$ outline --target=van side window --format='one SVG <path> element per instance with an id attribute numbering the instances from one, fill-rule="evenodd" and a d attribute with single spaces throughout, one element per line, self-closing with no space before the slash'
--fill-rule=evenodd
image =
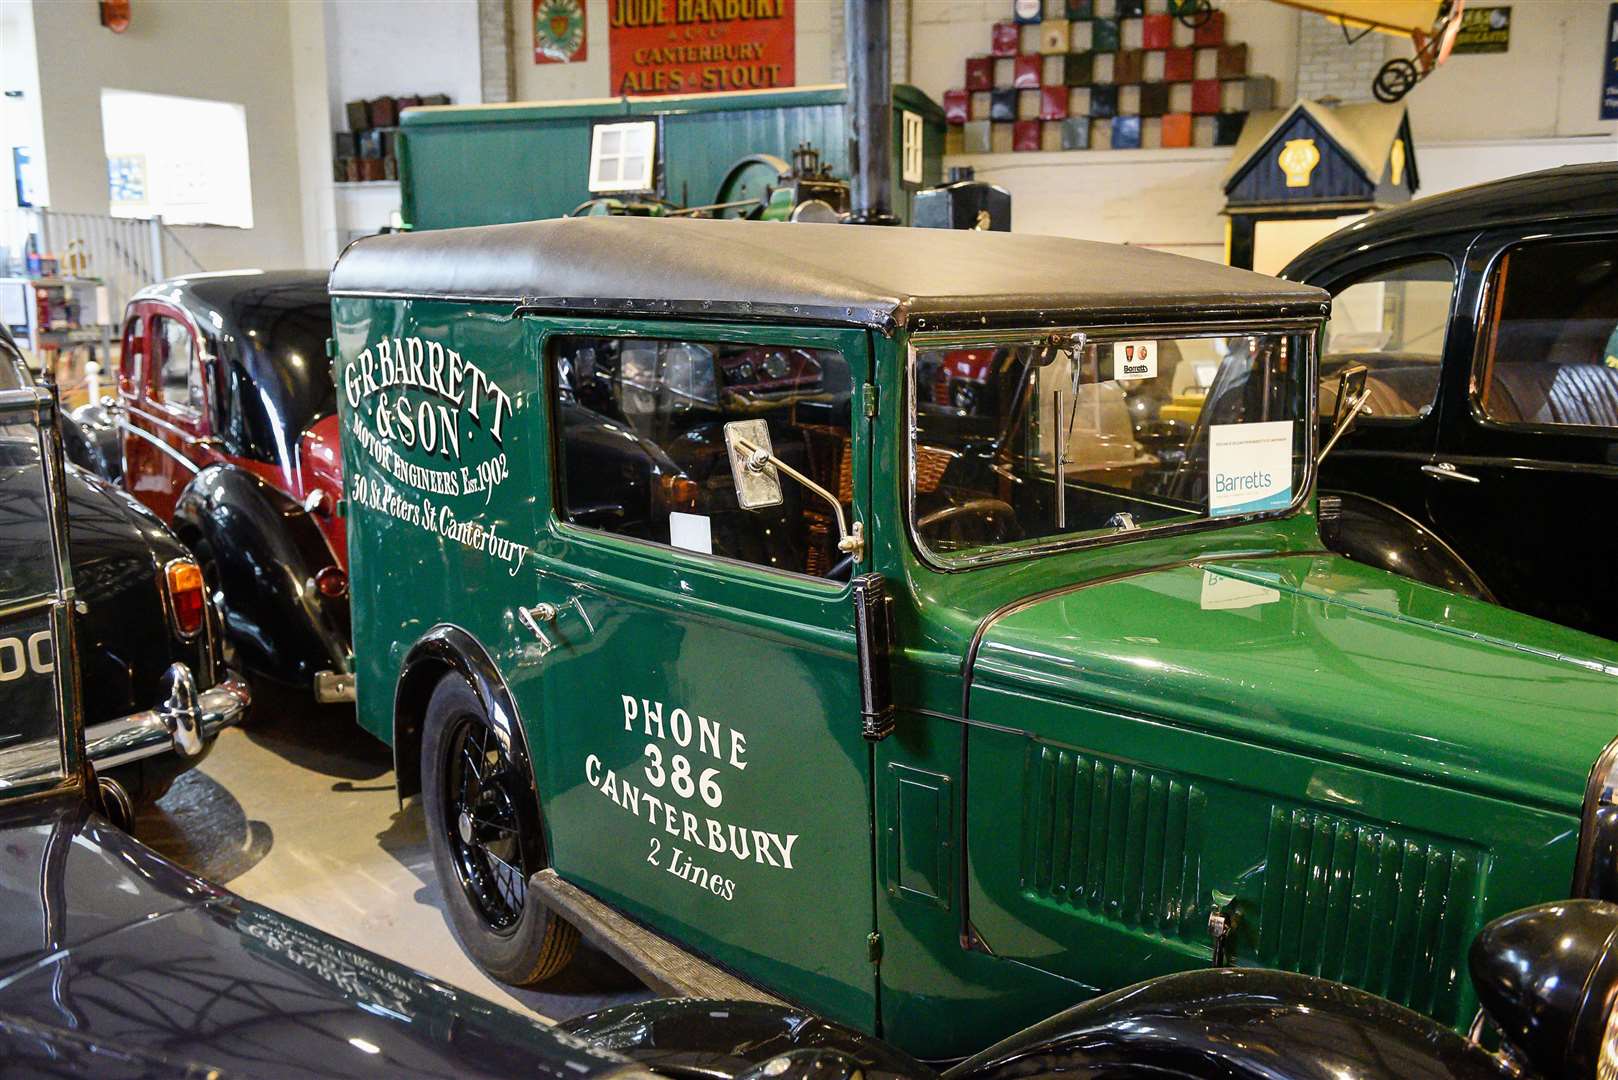
<path id="1" fill-rule="evenodd" d="M 737 502 L 723 431 L 727 421 L 766 419 L 775 455 L 837 496 L 852 513 L 851 375 L 847 360 L 836 351 L 770 345 L 638 338 L 568 337 L 553 345 L 561 517 L 572 524 L 817 577 L 847 578 L 849 566 L 837 550 L 837 526 L 829 504 L 797 484 L 783 483 L 784 504 L 761 510 L 742 510 Z"/>
<path id="2" fill-rule="evenodd" d="M 1480 351 L 1472 382 L 1474 401 L 1491 421 L 1520 426 L 1569 426 L 1618 429 L 1618 238 L 1542 242 L 1515 247 L 1502 256 L 1489 282 L 1484 320 L 1479 330 Z"/>
<path id="3" fill-rule="evenodd" d="M 1379 269 L 1343 285 L 1334 286 L 1332 313 L 1326 327 L 1320 363 L 1321 379 L 1320 407 L 1323 417 L 1334 411 L 1338 374 L 1349 365 L 1364 364 L 1369 368 L 1367 386 L 1370 393 L 1363 418 L 1378 420 L 1416 419 L 1427 415 L 1436 400 L 1455 283 L 1455 269 L 1448 258 L 1426 257 Z"/>

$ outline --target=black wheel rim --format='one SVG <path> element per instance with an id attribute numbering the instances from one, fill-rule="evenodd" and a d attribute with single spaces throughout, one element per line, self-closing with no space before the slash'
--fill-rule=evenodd
<path id="1" fill-rule="evenodd" d="M 517 776 L 509 755 L 493 730 L 478 717 L 461 717 L 446 744 L 443 826 L 461 888 L 487 926 L 495 932 L 510 932 L 518 921 L 525 906 L 527 873 L 522 859 L 523 839 L 516 790 Z"/>

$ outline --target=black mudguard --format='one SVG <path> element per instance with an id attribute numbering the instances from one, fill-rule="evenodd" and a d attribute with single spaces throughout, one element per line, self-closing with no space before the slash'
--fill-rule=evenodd
<path id="1" fill-rule="evenodd" d="M 1484 580 L 1446 543 L 1417 520 L 1388 504 L 1359 494 L 1324 490 L 1319 497 L 1319 520 L 1322 539 L 1327 548 L 1354 561 L 1374 566 L 1436 587 L 1492 603 L 1497 602 Z"/>
<path id="2" fill-rule="evenodd" d="M 946 1071 L 941 1080 L 998 1080 L 1059 1074 L 1075 1077 L 1186 1077 L 1228 1080 L 1338 1080 L 1344 1077 L 1419 1080 L 1502 1080 L 1511 1074 L 1487 1051 L 1433 1020 L 1373 994 L 1313 976 L 1271 970 L 1226 968 L 1201 970 L 1162 977 L 1094 999 L 1033 1026 Z"/>
<path id="3" fill-rule="evenodd" d="M 932 1070 L 881 1041 L 793 1006 L 744 1001 L 723 1002 L 693 999 L 661 999 L 613 1007 L 559 1023 L 557 1028 L 633 1058 L 641 1065 L 667 1076 L 769 1080 L 890 1080 L 932 1080 Z"/>
<path id="4" fill-rule="evenodd" d="M 201 471 L 177 500 L 173 528 L 196 552 L 211 586 L 219 596 L 219 611 L 237 662 L 251 672 L 309 690 L 318 671 L 351 671 L 351 635 L 347 598 L 326 598 L 313 585 L 314 574 L 335 561 L 320 531 L 306 511 L 282 493 L 246 471 L 226 465 L 213 465 Z"/>

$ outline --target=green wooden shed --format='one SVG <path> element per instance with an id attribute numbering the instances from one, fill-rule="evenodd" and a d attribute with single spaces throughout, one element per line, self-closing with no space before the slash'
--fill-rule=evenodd
<path id="1" fill-rule="evenodd" d="M 658 117 L 665 197 L 689 206 L 711 202 L 733 164 L 749 154 L 769 154 L 788 160 L 799 142 L 812 142 L 837 176 L 848 177 L 846 89 L 842 84 L 800 88 L 693 95 L 411 108 L 402 113 L 398 152 L 402 214 L 407 227 L 420 230 L 499 223 L 563 216 L 587 199 L 592 130 L 597 123 Z M 914 191 L 941 182 L 945 121 L 942 108 L 915 86 L 894 86 L 893 155 L 893 208 L 908 225 Z M 912 144 L 910 180 L 905 180 L 906 131 L 921 135 L 920 157 Z"/>

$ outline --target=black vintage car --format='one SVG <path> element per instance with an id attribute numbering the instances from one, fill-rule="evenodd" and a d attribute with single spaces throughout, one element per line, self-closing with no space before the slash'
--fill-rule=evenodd
<path id="1" fill-rule="evenodd" d="M 1473 979 L 1510 1052 L 1501 1056 L 1387 1000 L 1311 976 L 1249 969 L 1210 969 L 1151 980 L 1063 1012 L 941 1073 L 864 1035 L 774 1001 L 656 1001 L 620 1007 L 549 1028 L 241 898 L 174 865 L 107 822 L 98 811 L 123 805 L 113 781 L 98 780 L 84 753 L 61 452 L 50 391 L 31 385 L 0 389 L 0 512 L 14 527 L 0 532 L 0 642 L 20 641 L 37 662 L 0 686 L 0 1019 L 0 1070 L 9 1075 L 84 1077 L 542 1076 L 562 1080 L 696 1080 L 998 1080 L 1041 1075 L 1242 1080 L 1340 1080 L 1344 1077 L 1501 1080 L 1531 1074 L 1586 1079 L 1617 1052 L 1618 905 L 1578 900 L 1506 916 L 1487 927 L 1472 949 Z"/>
<path id="2" fill-rule="evenodd" d="M 83 700 L 89 756 L 100 771 L 116 776 L 134 797 L 143 802 L 159 798 L 177 775 L 201 761 L 220 729 L 239 720 L 249 706 L 249 688 L 224 665 L 219 648 L 219 628 L 196 562 L 175 536 L 138 502 L 113 485 L 75 465 L 67 465 L 63 477 L 68 506 L 69 550 L 75 581 L 75 620 L 84 680 Z M 31 388 L 34 381 L 8 331 L 0 325 L 0 390 Z M 34 657 L 0 647 L 0 684 L 17 675 Z M 0 519 L 0 534 L 31 527 L 10 514 Z"/>
<path id="3" fill-rule="evenodd" d="M 1359 221 L 1299 254 L 1282 276 L 1328 288 L 1335 299 L 1321 354 L 1322 408 L 1330 412 L 1337 373 L 1353 364 L 1369 367 L 1367 410 L 1321 466 L 1323 533 L 1346 553 L 1410 574 L 1414 555 L 1423 566 L 1465 564 L 1444 585 L 1492 598 L 1507 606 L 1611 638 L 1618 637 L 1618 546 L 1610 515 L 1618 493 L 1618 162 L 1553 169 L 1431 197 Z M 1424 556 L 1448 551 L 1452 560 Z"/>

